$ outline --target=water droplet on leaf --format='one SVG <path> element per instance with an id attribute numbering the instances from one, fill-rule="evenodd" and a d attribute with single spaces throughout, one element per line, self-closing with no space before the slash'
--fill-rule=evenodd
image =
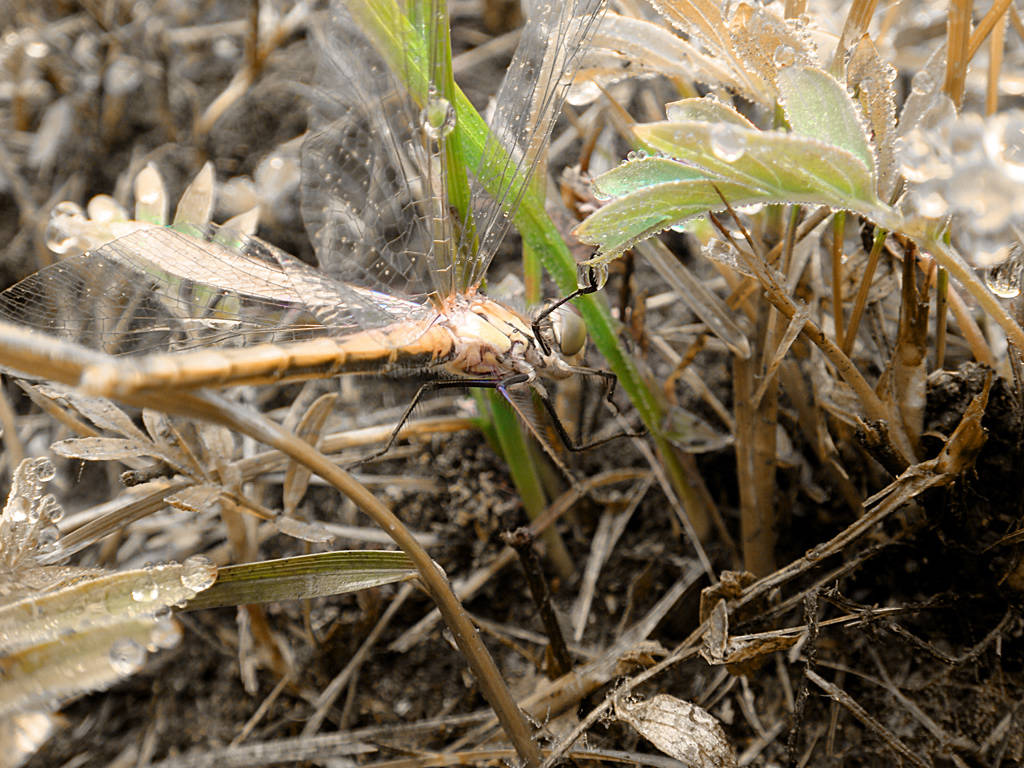
<path id="1" fill-rule="evenodd" d="M 159 587 L 151 576 L 145 575 L 141 584 L 134 589 L 131 594 L 132 599 L 138 602 L 151 602 L 157 599 L 159 595 Z"/>
<path id="2" fill-rule="evenodd" d="M 131 639 L 119 639 L 112 644 L 109 654 L 110 665 L 117 674 L 124 676 L 132 674 L 142 666 L 146 656 L 146 651 L 139 643 Z"/>
<path id="3" fill-rule="evenodd" d="M 774 62 L 778 68 L 790 67 L 794 64 L 796 57 L 796 53 L 792 46 L 781 44 L 775 50 L 773 58 Z"/>
<path id="4" fill-rule="evenodd" d="M 160 647 L 165 649 L 175 647 L 181 640 L 183 634 L 181 625 L 169 615 L 159 619 L 151 633 L 150 640 L 155 649 Z"/>
<path id="5" fill-rule="evenodd" d="M 922 70 L 913 76 L 911 83 L 911 88 L 912 92 L 921 95 L 925 95 L 931 92 L 935 88 L 935 83 L 931 74 L 926 70 Z"/>
<path id="6" fill-rule="evenodd" d="M 456 125 L 456 113 L 449 101 L 437 94 L 436 90 L 432 88 L 428 98 L 426 107 L 421 111 L 421 119 L 424 130 L 429 137 L 436 140 L 450 134 Z"/>
<path id="7" fill-rule="evenodd" d="M 183 586 L 197 593 L 211 587 L 216 580 L 217 568 L 208 558 L 202 555 L 194 555 L 184 560 L 180 578 Z"/>
<path id="8" fill-rule="evenodd" d="M 746 142 L 744 137 L 736 131 L 734 127 L 726 123 L 721 123 L 712 127 L 710 135 L 710 144 L 712 152 L 718 159 L 731 163 L 740 159 L 746 151 Z"/>

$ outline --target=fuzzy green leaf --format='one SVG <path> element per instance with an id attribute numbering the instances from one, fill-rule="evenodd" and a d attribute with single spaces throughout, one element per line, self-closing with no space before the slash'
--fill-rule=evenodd
<path id="1" fill-rule="evenodd" d="M 794 66 L 782 69 L 777 73 L 777 81 L 780 94 L 780 101 L 793 132 L 845 149 L 859 159 L 873 176 L 875 165 L 875 157 L 858 108 L 843 86 L 830 75 L 820 69 Z"/>
<path id="2" fill-rule="evenodd" d="M 640 240 L 709 210 L 723 209 L 720 193 L 734 206 L 758 203 L 828 205 L 834 208 L 855 210 L 883 225 L 892 219 L 892 211 L 880 203 L 875 194 L 873 174 L 858 157 L 845 149 L 805 136 L 743 127 L 738 121 L 713 123 L 692 121 L 660 122 L 637 126 L 634 130 L 639 140 L 653 149 L 679 159 L 679 164 L 662 157 L 634 160 L 596 179 L 595 188 L 606 194 L 612 190 L 620 196 L 579 225 L 574 233 L 583 241 L 599 246 L 599 260 L 607 260 Z"/>

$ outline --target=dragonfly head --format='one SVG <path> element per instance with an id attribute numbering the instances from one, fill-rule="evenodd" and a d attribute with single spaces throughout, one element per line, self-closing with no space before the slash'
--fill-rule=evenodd
<path id="1" fill-rule="evenodd" d="M 587 339 L 587 329 L 577 309 L 568 303 L 557 308 L 548 316 L 550 320 L 550 331 L 553 347 L 562 357 L 571 360 L 582 355 Z"/>

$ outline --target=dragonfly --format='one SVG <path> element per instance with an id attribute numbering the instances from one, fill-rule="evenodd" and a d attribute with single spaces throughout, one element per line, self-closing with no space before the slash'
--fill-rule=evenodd
<path id="1" fill-rule="evenodd" d="M 260 239 L 222 228 L 144 227 L 40 270 L 0 294 L 0 317 L 121 357 L 86 368 L 80 386 L 91 394 L 116 398 L 138 393 L 284 382 L 354 373 L 426 378 L 380 455 L 387 451 L 424 392 L 450 386 L 498 389 L 551 454 L 533 411 L 532 393 L 537 393 L 566 448 L 579 449 L 559 421 L 542 381 L 596 373 L 614 388 L 613 374 L 580 366 L 587 332 L 566 301 L 597 289 L 594 275 L 575 292 L 529 316 L 481 292 L 483 277 L 538 166 L 580 56 L 598 21 L 604 0 L 577 0 L 535 4 L 497 97 L 480 165 L 461 178 L 451 173 L 453 144 L 460 139 L 451 89 L 445 87 L 445 62 L 451 62 L 447 26 L 435 23 L 436 1 L 427 15 L 393 0 L 352 0 L 332 6 L 326 31 L 318 35 L 318 86 L 311 91 L 312 123 L 302 148 L 302 214 L 319 262 L 317 269 Z M 50 224 L 58 230 L 80 214 L 63 209 Z M 420 56 L 407 55 L 409 45 L 419 45 Z"/>

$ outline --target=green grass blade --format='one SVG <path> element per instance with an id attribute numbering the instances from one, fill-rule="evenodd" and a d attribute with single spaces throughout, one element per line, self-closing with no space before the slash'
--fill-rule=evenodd
<path id="1" fill-rule="evenodd" d="M 659 399 L 641 376 L 637 367 L 619 342 L 616 326 L 603 295 L 591 294 L 575 300 L 595 345 L 602 354 L 654 439 L 669 477 L 687 509 L 703 508 L 692 489 L 671 445 L 660 433 L 664 411 Z M 545 211 L 543 202 L 533 186 L 529 186 L 513 218 L 525 245 L 539 255 L 545 268 L 563 293 L 572 292 L 577 286 L 577 266 L 563 238 Z M 414 41 L 410 30 L 404 35 L 398 32 L 407 21 L 398 13 L 393 0 L 378 0 L 368 5 L 376 11 L 374 22 L 379 32 L 380 52 L 395 72 L 405 74 L 410 91 L 426 93 L 428 77 L 425 65 L 425 45 L 422 40 Z M 458 137 L 466 166 L 473 168 L 483 167 L 484 152 L 502 152 L 495 142 L 487 144 L 488 126 L 464 93 L 456 85 L 453 102 L 458 117 L 452 135 Z M 502 179 L 485 176 L 479 180 L 493 195 Z M 520 185 L 528 183 L 526 178 L 518 180 Z"/>
<path id="2" fill-rule="evenodd" d="M 366 551 L 337 551 L 221 567 L 214 585 L 187 601 L 185 611 L 246 604 L 310 598 L 342 594 L 410 579 L 416 575 L 416 569 L 406 554 L 399 551 L 370 550 Z"/>

